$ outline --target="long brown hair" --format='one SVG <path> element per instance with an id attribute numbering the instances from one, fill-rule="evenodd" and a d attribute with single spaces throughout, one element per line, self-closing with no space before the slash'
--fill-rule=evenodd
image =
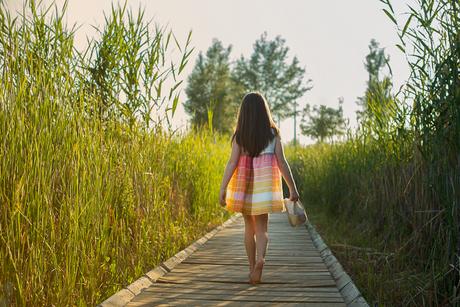
<path id="1" fill-rule="evenodd" d="M 279 135 L 279 130 L 272 118 L 267 102 L 263 95 L 258 92 L 250 92 L 244 96 L 238 112 L 237 126 L 231 140 L 232 142 L 236 138 L 237 144 L 244 148 L 252 157 L 258 156 L 260 153 L 276 135 Z M 275 135 L 272 134 L 271 128 L 275 130 Z"/>

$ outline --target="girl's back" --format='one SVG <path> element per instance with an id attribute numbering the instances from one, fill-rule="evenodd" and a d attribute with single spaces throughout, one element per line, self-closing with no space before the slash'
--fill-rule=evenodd
<path id="1" fill-rule="evenodd" d="M 276 136 L 275 131 L 272 127 L 271 130 L 271 131 L 274 137 L 273 138 L 268 144 L 258 155 L 270 153 L 274 154 L 275 152 L 275 144 L 276 140 L 275 138 Z M 242 155 L 250 155 L 243 147 L 242 151 Z"/>
<path id="2" fill-rule="evenodd" d="M 267 145 L 257 156 L 253 157 L 242 147 L 237 166 L 233 174 L 227 187 L 226 209 L 232 212 L 239 212 L 249 215 L 257 215 L 267 213 L 284 212 L 284 207 L 282 185 L 282 177 L 279 169 L 275 152 L 276 135 L 274 129 L 272 128 L 273 139 Z"/>

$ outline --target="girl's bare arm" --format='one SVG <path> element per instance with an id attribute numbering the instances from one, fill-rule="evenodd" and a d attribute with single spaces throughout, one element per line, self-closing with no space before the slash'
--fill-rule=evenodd
<path id="1" fill-rule="evenodd" d="M 240 154 L 240 148 L 235 139 L 234 139 L 232 143 L 232 150 L 230 158 L 226 166 L 223 177 L 220 190 L 220 197 L 219 195 L 221 205 L 225 205 L 225 194 L 227 186 L 235 169 L 237 166 Z"/>
<path id="2" fill-rule="evenodd" d="M 296 201 L 294 200 L 298 200 L 298 193 L 297 188 L 294 181 L 290 167 L 286 159 L 284 154 L 284 150 L 279 136 L 276 136 L 275 149 L 275 153 L 277 160 L 281 173 L 287 184 L 289 188 L 290 194 L 290 199 Z"/>

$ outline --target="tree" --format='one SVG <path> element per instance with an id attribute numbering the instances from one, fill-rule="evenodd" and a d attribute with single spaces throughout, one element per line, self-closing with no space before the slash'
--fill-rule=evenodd
<path id="1" fill-rule="evenodd" d="M 229 61 L 229 56 L 232 48 L 230 44 L 226 49 L 219 40 L 214 39 L 205 56 L 200 52 L 192 72 L 188 78 L 188 83 L 185 91 L 188 98 L 184 105 L 184 109 L 191 117 L 192 125 L 197 126 L 208 124 L 208 114 L 212 114 L 212 125 L 214 129 L 226 133 L 230 132 L 236 119 L 237 110 L 240 98 L 236 97 L 234 90 L 236 86 L 231 78 L 231 73 Z"/>
<path id="2" fill-rule="evenodd" d="M 369 53 L 366 57 L 364 65 L 369 75 L 367 86 L 364 96 L 358 98 L 357 104 L 363 109 L 357 111 L 357 117 L 361 124 L 370 127 L 372 131 L 386 131 L 391 120 L 394 116 L 395 108 L 395 100 L 391 93 L 392 87 L 392 83 L 390 77 L 386 76 L 380 81 L 380 72 L 385 65 L 389 66 L 389 57 L 385 53 L 384 48 L 380 48 L 379 44 L 376 40 L 372 39 L 369 45 Z"/>
<path id="3" fill-rule="evenodd" d="M 305 69 L 299 66 L 298 58 L 294 56 L 290 64 L 287 63 L 287 55 L 289 48 L 284 46 L 285 40 L 278 36 L 273 40 L 267 40 L 267 34 L 265 31 L 257 41 L 253 44 L 253 52 L 248 60 L 242 56 L 237 61 L 232 75 L 236 83 L 245 91 L 250 91 L 257 90 L 264 94 L 270 107 L 272 113 L 278 120 L 278 125 L 280 120 L 294 115 L 292 110 L 297 99 L 303 96 L 305 92 L 311 89 L 310 84 L 311 80 L 304 82 L 303 77 L 304 77 Z"/>
<path id="4" fill-rule="evenodd" d="M 343 98 L 339 98 L 339 106 L 337 109 L 323 105 L 313 107 L 312 111 L 308 103 L 303 110 L 302 121 L 300 127 L 303 135 L 309 136 L 322 142 L 328 137 L 331 141 L 334 136 L 343 135 L 345 131 L 347 123 L 343 116 L 343 110 L 342 106 L 343 102 Z M 308 121 L 306 118 L 308 115 Z"/>
<path id="5" fill-rule="evenodd" d="M 369 74 L 369 79 L 368 84 L 374 81 L 379 81 L 379 75 L 380 71 L 389 61 L 389 56 L 385 55 L 384 48 L 380 48 L 378 43 L 375 39 L 371 39 L 369 46 L 369 53 L 366 57 L 365 67 Z"/>

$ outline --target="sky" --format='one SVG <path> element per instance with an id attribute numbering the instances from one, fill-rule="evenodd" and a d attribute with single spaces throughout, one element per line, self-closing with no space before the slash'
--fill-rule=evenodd
<path id="1" fill-rule="evenodd" d="M 297 56 L 302 67 L 306 70 L 305 79 L 312 79 L 313 88 L 297 101 L 302 107 L 306 104 L 338 107 L 338 97 L 344 97 L 344 116 L 350 119 L 350 126 L 356 127 L 355 113 L 358 108 L 355 100 L 365 92 L 367 76 L 363 61 L 369 50 L 368 46 L 371 39 L 376 39 L 389 55 L 395 88 L 399 88 L 409 76 L 409 71 L 405 56 L 394 46 L 399 41 L 396 28 L 382 10 L 385 6 L 378 0 L 295 0 L 279 1 L 271 0 L 233 1 L 203 0 L 186 1 L 172 0 L 165 1 L 153 0 L 129 0 L 127 4 L 136 10 L 140 6 L 144 8 L 146 17 L 161 25 L 167 25 L 175 34 L 181 42 L 185 42 L 188 32 L 192 30 L 192 45 L 195 49 L 183 75 L 185 79 L 192 70 L 199 51 L 205 52 L 215 38 L 219 39 L 225 46 L 232 45 L 231 59 L 235 60 L 242 55 L 249 58 L 255 41 L 266 31 L 269 39 L 273 39 L 278 35 L 285 39 L 289 57 Z M 112 4 L 119 1 L 103 0 L 69 0 L 66 17 L 68 25 L 76 23 L 80 26 L 76 36 L 76 46 L 86 46 L 86 37 L 96 35 L 93 26 L 101 26 L 104 22 L 104 12 L 109 12 Z M 173 119 L 173 126 L 182 130 L 186 127 L 188 116 L 180 104 Z M 280 123 L 281 135 L 286 142 L 294 137 L 293 120 L 287 119 Z M 394 0 L 393 6 L 401 24 L 405 19 L 407 0 Z M 24 0 L 6 0 L 7 6 L 12 11 L 21 8 Z M 313 143 L 311 139 L 300 135 L 300 130 L 297 126 L 297 139 L 304 144 Z M 181 101 L 186 100 L 184 80 L 181 92 Z M 64 1 L 56 0 L 56 4 L 61 7 Z M 43 0 L 44 5 L 53 2 L 49 0 Z"/>

